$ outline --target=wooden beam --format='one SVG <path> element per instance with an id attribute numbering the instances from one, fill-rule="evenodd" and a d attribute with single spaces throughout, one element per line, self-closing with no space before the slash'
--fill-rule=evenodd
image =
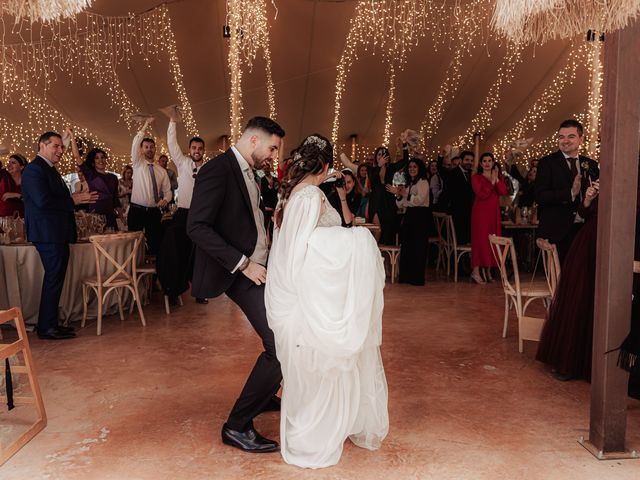
<path id="1" fill-rule="evenodd" d="M 640 22 L 636 21 L 627 28 L 607 35 L 605 45 L 604 90 L 601 138 L 601 164 L 596 267 L 596 288 L 594 321 L 589 449 L 599 458 L 615 457 L 615 452 L 625 452 L 627 389 L 628 373 L 616 366 L 617 352 L 605 353 L 618 347 L 627 335 L 630 326 L 632 281 L 637 185 L 638 157 L 640 141 L 640 97 L 636 94 L 640 74 Z"/>

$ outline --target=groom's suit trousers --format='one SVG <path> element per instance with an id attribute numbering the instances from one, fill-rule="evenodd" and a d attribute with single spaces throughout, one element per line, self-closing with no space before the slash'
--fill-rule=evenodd
<path id="1" fill-rule="evenodd" d="M 239 306 L 262 341 L 264 350 L 259 356 L 250 374 L 244 387 L 231 412 L 227 421 L 227 426 L 233 430 L 244 431 L 248 428 L 253 426 L 252 421 L 254 417 L 261 413 L 269 401 L 279 389 L 282 378 L 281 368 L 276 356 L 274 336 L 268 325 L 264 300 L 264 285 L 257 286 L 243 274 L 239 274 L 226 292 L 227 296 Z"/>

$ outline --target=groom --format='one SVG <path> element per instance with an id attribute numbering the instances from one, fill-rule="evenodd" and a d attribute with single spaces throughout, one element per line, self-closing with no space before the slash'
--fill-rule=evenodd
<path id="1" fill-rule="evenodd" d="M 264 288 L 268 250 L 263 214 L 260 208 L 260 192 L 252 170 L 262 168 L 264 163 L 277 159 L 285 132 L 275 121 L 264 117 L 253 117 L 248 123 L 239 141 L 225 152 L 205 164 L 197 175 L 187 225 L 188 234 L 196 246 L 192 288 L 192 295 L 198 298 L 213 298 L 224 293 L 239 306 L 261 339 L 264 347 L 222 430 L 222 442 L 248 452 L 276 452 L 279 447 L 277 442 L 263 437 L 253 428 L 253 418 L 263 411 L 277 409 L 275 396 L 283 376 L 276 356 L 273 332 L 268 328 L 264 300 Z"/>

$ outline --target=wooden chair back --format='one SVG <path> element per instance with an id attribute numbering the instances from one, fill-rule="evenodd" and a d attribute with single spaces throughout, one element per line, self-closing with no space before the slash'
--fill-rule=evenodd
<path id="1" fill-rule="evenodd" d="M 491 234 L 489 238 L 492 253 L 499 267 L 501 279 L 504 291 L 508 294 L 520 298 L 521 292 L 520 281 L 516 253 L 512 239 Z M 507 268 L 507 264 L 510 259 L 513 270 L 513 281 L 510 280 Z"/>
<path id="2" fill-rule="evenodd" d="M 536 243 L 541 252 L 543 261 L 543 265 L 548 286 L 552 297 L 553 297 L 559 281 L 560 273 L 561 269 L 556 245 L 550 243 L 547 239 L 537 238 Z"/>
<path id="3" fill-rule="evenodd" d="M 89 240 L 92 244 L 94 248 L 97 280 L 100 285 L 107 288 L 124 281 L 132 285 L 135 283 L 138 251 L 143 237 L 143 232 L 127 232 L 123 233 L 90 236 Z M 107 250 L 108 246 L 111 246 L 121 244 L 125 247 L 125 259 L 121 262 L 112 256 Z M 102 263 L 106 265 L 103 271 Z M 101 258 L 105 260 L 101 263 Z"/>

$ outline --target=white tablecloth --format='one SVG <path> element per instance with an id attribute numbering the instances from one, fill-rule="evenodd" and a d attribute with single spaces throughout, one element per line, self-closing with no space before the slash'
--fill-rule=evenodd
<path id="1" fill-rule="evenodd" d="M 0 310 L 16 307 L 21 307 L 26 324 L 36 324 L 37 322 L 44 270 L 38 253 L 33 245 L 0 245 Z M 70 257 L 59 307 L 59 319 L 71 322 L 81 320 L 83 308 L 82 293 L 82 279 L 96 277 L 96 266 L 93 246 L 89 243 L 70 244 Z M 124 245 L 110 245 L 107 249 L 116 260 L 123 261 L 127 252 Z M 104 314 L 117 313 L 117 298 L 114 291 L 106 300 Z M 96 295 L 91 291 L 87 316 L 95 318 L 97 311 Z M 129 294 L 123 297 L 129 299 Z"/>

